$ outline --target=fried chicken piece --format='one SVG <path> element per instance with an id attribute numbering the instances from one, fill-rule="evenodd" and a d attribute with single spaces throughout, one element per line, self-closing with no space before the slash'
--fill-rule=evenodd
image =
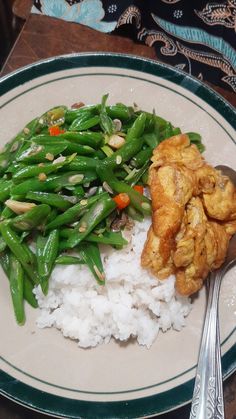
<path id="1" fill-rule="evenodd" d="M 228 177 L 222 175 L 220 171 L 215 170 L 216 174 L 216 178 L 215 185 L 211 193 L 203 193 L 202 199 L 206 210 L 208 215 L 212 218 L 223 221 L 223 220 L 236 219 L 236 197 L 235 188 L 233 184 Z"/>
<path id="2" fill-rule="evenodd" d="M 151 167 L 157 167 L 162 166 L 166 164 L 175 163 L 181 164 L 188 168 L 192 170 L 196 170 L 204 165 L 204 160 L 198 149 L 194 144 L 190 144 L 190 141 L 188 136 L 184 134 L 179 134 L 163 141 L 154 149 L 153 156 L 151 159 L 153 163 Z"/>
<path id="3" fill-rule="evenodd" d="M 206 248 L 207 252 L 207 260 L 209 272 L 220 267 L 224 261 L 226 256 L 227 250 L 231 236 L 227 231 L 224 226 L 217 222 L 213 221 L 209 221 L 207 227 L 205 239 Z"/>
<path id="4" fill-rule="evenodd" d="M 164 279 L 175 272 L 175 267 L 170 256 L 167 261 L 164 262 L 159 250 L 160 240 L 158 236 L 154 232 L 152 226 L 150 226 L 147 237 L 141 257 L 141 264 L 142 266 L 150 269 L 155 275 L 157 272 L 160 279 Z"/>
<path id="5" fill-rule="evenodd" d="M 194 179 L 186 168 L 174 164 L 160 167 L 158 170 L 154 167 L 150 169 L 150 173 L 149 180 L 152 203 L 153 215 L 152 213 L 153 231 L 160 238 L 159 251 L 164 264 L 169 258 L 174 245 L 174 239 L 181 225 L 185 205 L 191 197 L 194 186 Z"/>
<path id="6" fill-rule="evenodd" d="M 164 279 L 172 273 L 176 273 L 176 287 L 180 294 L 191 295 L 201 288 L 206 277 L 210 271 L 221 266 L 225 258 L 229 241 L 232 234 L 236 233 L 236 189 L 228 177 L 222 175 L 222 173 L 206 163 L 195 145 L 191 145 L 188 136 L 180 134 L 163 141 L 154 151 L 149 172 L 149 183 L 152 202 L 152 222 L 142 254 L 141 259 L 142 266 L 150 269 L 159 279 Z"/>
<path id="7" fill-rule="evenodd" d="M 211 194 L 214 190 L 217 182 L 218 176 L 218 174 L 215 168 L 207 164 L 204 164 L 199 168 L 195 171 L 197 186 L 197 191 L 196 195 L 198 195 L 202 193 L 207 194 Z"/>
<path id="8" fill-rule="evenodd" d="M 207 220 L 201 200 L 197 197 L 193 197 L 188 203 L 185 216 L 183 220 L 182 230 L 184 230 L 184 234 L 180 239 L 176 238 L 176 250 L 173 256 L 174 265 L 179 269 L 176 274 L 176 287 L 179 293 L 183 295 L 188 295 L 197 291 L 202 285 L 203 280 L 206 276 L 208 272 L 207 267 L 207 255 L 205 243 L 205 236 L 207 228 Z"/>
<path id="9" fill-rule="evenodd" d="M 172 137 L 172 141 L 166 140 L 159 145 L 154 151 L 152 162 L 149 172 L 149 183 L 152 202 L 152 231 L 149 233 L 147 243 L 143 249 L 141 261 L 142 266 L 149 267 L 154 273 L 163 278 L 163 271 L 168 276 L 170 271 L 173 272 L 173 268 L 170 268 L 169 260 L 175 247 L 175 236 L 180 228 L 184 212 L 185 205 L 189 200 L 194 192 L 196 185 L 196 180 L 194 172 L 188 166 L 190 161 L 198 167 L 203 164 L 203 158 L 196 153 L 197 149 L 189 145 L 189 139 L 186 135 Z M 164 164 L 168 159 L 172 161 L 168 164 Z M 154 254 L 157 259 L 158 263 L 154 261 Z M 167 263 L 169 269 L 164 269 Z M 187 165 L 183 164 L 186 159 Z M 158 164 L 162 164 L 161 168 Z"/>
<path id="10" fill-rule="evenodd" d="M 221 223 L 221 224 L 224 228 L 227 233 L 228 234 L 232 236 L 233 235 L 236 233 L 236 215 L 235 218 L 232 220 Z"/>
<path id="11" fill-rule="evenodd" d="M 181 295 L 190 295 L 199 290 L 202 286 L 204 280 L 207 276 L 209 272 L 221 266 L 225 258 L 230 237 L 223 226 L 216 222 L 208 221 L 201 201 L 199 197 L 191 199 L 187 207 L 185 220 L 183 221 L 188 224 L 181 228 L 185 230 L 183 235 L 180 239 L 176 238 L 176 251 L 173 256 L 174 264 L 178 269 L 176 275 L 176 288 Z"/>

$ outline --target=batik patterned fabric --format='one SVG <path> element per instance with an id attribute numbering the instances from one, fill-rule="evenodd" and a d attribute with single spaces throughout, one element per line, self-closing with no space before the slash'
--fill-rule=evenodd
<path id="1" fill-rule="evenodd" d="M 157 58 L 161 61 L 177 67 L 198 78 L 232 90 L 236 92 L 236 53 L 235 48 L 236 42 L 236 0 L 215 1 L 191 0 L 138 0 L 133 2 L 125 0 L 116 1 L 108 0 L 35 0 L 32 13 L 40 13 L 86 25 L 99 31 L 125 35 L 155 48 Z"/>

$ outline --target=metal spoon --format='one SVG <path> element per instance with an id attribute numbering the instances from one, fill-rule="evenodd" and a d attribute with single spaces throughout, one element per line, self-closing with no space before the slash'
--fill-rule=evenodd
<path id="1" fill-rule="evenodd" d="M 218 305 L 220 288 L 223 276 L 236 262 L 236 233 L 230 241 L 225 261 L 221 267 L 210 274 L 209 283 L 209 291 L 206 311 L 203 332 L 201 342 L 195 382 L 190 415 L 190 419 L 224 419 L 224 410 L 223 387 L 221 360 L 220 338 L 219 327 Z M 221 170 L 223 174 L 228 176 L 236 187 L 236 172 L 228 166 L 217 166 L 216 169 Z"/>

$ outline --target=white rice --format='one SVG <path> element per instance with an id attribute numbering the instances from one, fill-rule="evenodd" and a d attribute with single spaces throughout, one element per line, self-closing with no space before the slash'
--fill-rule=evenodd
<path id="1" fill-rule="evenodd" d="M 165 280 L 160 281 L 141 267 L 140 258 L 150 221 L 147 220 L 141 223 L 136 223 L 134 228 L 130 234 L 130 243 L 121 250 L 116 250 L 103 246 L 101 251 L 106 277 L 106 286 L 99 286 L 87 267 L 83 265 L 57 266 L 52 273 L 48 295 L 44 297 L 39 286 L 35 290 L 40 309 L 37 325 L 41 328 L 48 327 L 55 327 L 61 331 L 65 337 L 75 339 L 80 347 L 86 348 L 109 342 L 112 337 L 121 341 L 127 341 L 130 337 L 137 338 L 139 345 L 145 345 L 149 348 L 157 337 L 160 330 L 164 332 L 172 328 L 179 331 L 185 326 L 185 318 L 191 310 L 191 304 L 188 298 L 176 295 L 174 286 L 176 277 L 172 276 Z"/>

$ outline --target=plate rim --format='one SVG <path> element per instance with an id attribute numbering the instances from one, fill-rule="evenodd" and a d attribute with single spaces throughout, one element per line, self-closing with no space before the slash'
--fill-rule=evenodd
<path id="1" fill-rule="evenodd" d="M 151 59 L 130 54 L 106 52 L 86 52 L 61 55 L 40 60 L 20 68 L 0 78 L 0 96 L 29 81 L 50 73 L 76 68 L 97 67 L 114 67 L 138 71 L 161 77 L 168 80 L 168 74 L 172 76 L 170 81 L 178 85 L 177 80 L 181 79 L 185 81 L 181 86 L 195 95 L 222 114 L 222 117 L 236 130 L 236 112 L 233 106 L 217 92 L 203 82 L 179 69 Z M 191 397 L 194 383 L 193 379 L 166 391 L 153 395 L 130 400 L 105 402 L 77 400 L 51 394 L 35 388 L 18 380 L 17 385 L 17 391 L 11 388 L 12 377 L 4 371 L 0 371 L 0 394 L 24 406 L 55 417 L 79 418 L 78 409 L 85 418 L 109 418 L 114 417 L 114 410 L 120 415 L 116 418 L 128 418 L 158 415 L 178 408 L 188 403 Z M 225 379 L 236 370 L 236 342 L 224 355 L 222 360 L 224 376 Z M 182 397 L 177 397 L 173 393 L 177 388 L 182 390 Z M 105 58 L 109 61 L 98 64 L 96 60 Z M 169 403 L 163 401 L 163 397 L 171 399 Z M 25 392 L 31 394 L 30 398 L 24 397 Z M 58 401 L 62 402 L 62 407 L 58 410 Z M 45 407 L 45 400 L 49 403 L 51 407 Z M 115 65 L 111 65 L 111 61 L 115 61 Z M 88 411 L 93 416 L 87 416 Z M 50 71 L 46 71 L 49 65 Z M 157 68 L 160 74 L 156 74 Z M 66 406 L 66 411 L 62 408 Z M 76 412 L 74 417 L 74 408 Z M 162 400 L 162 407 L 160 405 Z"/>

